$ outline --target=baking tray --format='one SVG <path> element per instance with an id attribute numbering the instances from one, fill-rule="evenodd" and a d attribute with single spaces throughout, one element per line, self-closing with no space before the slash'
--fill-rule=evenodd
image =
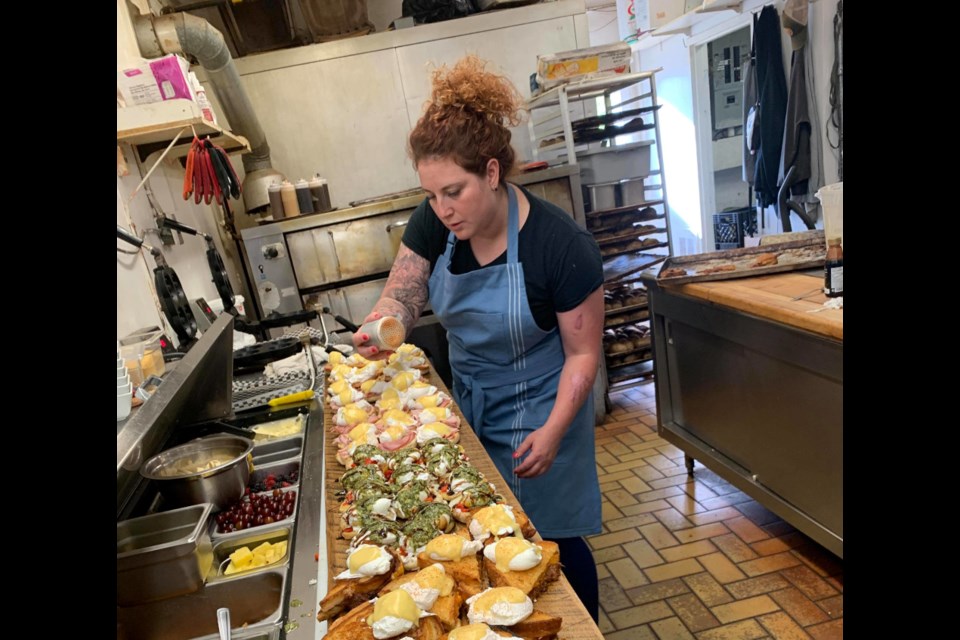
<path id="1" fill-rule="evenodd" d="M 622 242 L 637 239 L 643 236 L 659 233 L 667 233 L 666 228 L 653 225 L 649 228 L 645 229 L 638 227 L 633 227 L 617 235 L 608 237 L 603 239 L 595 237 L 598 245 L 602 248 Z"/>
<path id="2" fill-rule="evenodd" d="M 614 308 L 605 310 L 605 316 L 608 318 L 612 316 L 620 315 L 646 309 L 648 306 L 648 302 L 644 302 L 638 304 L 627 306 Z"/>
<path id="3" fill-rule="evenodd" d="M 608 259 L 604 257 L 603 264 L 604 281 L 608 283 L 615 283 L 619 284 L 619 280 L 654 266 L 670 257 L 665 254 L 654 254 L 637 252 L 625 254 Z"/>
<path id="4" fill-rule="evenodd" d="M 798 239 L 753 247 L 725 250 L 701 254 L 671 257 L 665 261 L 658 272 L 657 281 L 662 284 L 725 280 L 820 267 L 824 265 L 826 253 L 824 233 L 821 229 L 815 232 L 801 232 Z M 778 263 L 759 266 L 753 266 L 756 260 L 764 254 L 776 254 Z M 686 274 L 665 277 L 661 274 L 672 268 L 684 269 Z M 719 267 L 727 267 L 732 265 L 734 269 L 710 273 L 700 273 L 704 270 Z"/>
<path id="5" fill-rule="evenodd" d="M 640 251 L 646 251 L 670 246 L 665 242 L 631 247 L 627 246 L 615 247 L 617 246 L 606 246 L 601 249 L 602 260 L 607 261 L 615 258 L 619 256 L 634 253 Z M 643 242 L 638 237 L 637 241 Z"/>
<path id="6" fill-rule="evenodd" d="M 636 324 L 648 321 L 649 319 L 649 310 L 644 306 L 633 313 L 640 314 L 636 316 L 632 313 L 628 316 L 609 318 L 605 320 L 604 329 Z"/>
<path id="7" fill-rule="evenodd" d="M 645 202 L 640 202 L 610 209 L 599 209 L 586 214 L 587 224 L 591 231 L 598 231 L 602 228 L 618 226 L 611 223 L 605 219 L 634 211 L 641 212 L 643 209 L 652 208 L 656 205 L 663 204 L 663 200 L 648 200 Z M 655 220 L 663 217 L 663 213 L 656 213 L 656 208 L 653 213 L 646 213 L 641 216 L 639 212 L 636 217 L 631 220 L 633 222 L 645 222 L 649 220 Z"/>

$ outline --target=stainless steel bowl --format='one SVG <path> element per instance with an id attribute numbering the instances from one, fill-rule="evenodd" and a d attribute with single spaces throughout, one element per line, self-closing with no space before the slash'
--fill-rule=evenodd
<path id="1" fill-rule="evenodd" d="M 172 506 L 184 506 L 208 502 L 214 504 L 217 509 L 223 509 L 243 496 L 252 468 L 252 456 L 253 442 L 247 438 L 231 435 L 216 435 L 198 439 L 162 452 L 146 461 L 141 468 L 141 475 L 156 482 L 161 494 Z"/>

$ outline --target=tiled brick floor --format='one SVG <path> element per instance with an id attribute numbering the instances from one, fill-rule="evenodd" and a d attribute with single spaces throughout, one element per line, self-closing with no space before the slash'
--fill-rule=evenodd
<path id="1" fill-rule="evenodd" d="M 687 476 L 682 452 L 656 435 L 655 387 L 652 383 L 611 394 L 613 409 L 597 432 L 597 462 L 603 500 L 604 532 L 588 539 L 597 562 L 601 597 L 600 627 L 607 640 L 657 639 L 661 640 L 804 639 L 826 640 L 843 637 L 843 566 L 841 560 L 697 462 L 693 479 Z"/>

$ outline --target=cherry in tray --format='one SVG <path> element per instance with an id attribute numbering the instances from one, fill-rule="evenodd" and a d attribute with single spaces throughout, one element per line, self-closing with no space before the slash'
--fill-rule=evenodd
<path id="1" fill-rule="evenodd" d="M 292 516 L 295 508 L 296 490 L 284 491 L 275 488 L 272 492 L 264 493 L 253 493 L 245 496 L 240 500 L 216 515 L 217 533 L 228 533 L 274 523 Z"/>

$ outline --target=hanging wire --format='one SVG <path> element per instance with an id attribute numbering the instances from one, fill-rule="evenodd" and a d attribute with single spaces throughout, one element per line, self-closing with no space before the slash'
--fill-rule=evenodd
<path id="1" fill-rule="evenodd" d="M 842 33 L 842 15 L 843 1 L 839 0 L 837 4 L 837 12 L 834 18 L 834 35 L 835 57 L 831 73 L 829 98 L 830 114 L 826 129 L 826 135 L 828 143 L 832 149 L 839 150 L 839 176 L 842 181 L 842 163 L 843 159 L 842 142 Z M 837 142 L 833 141 L 830 136 L 832 127 L 837 130 Z"/>

